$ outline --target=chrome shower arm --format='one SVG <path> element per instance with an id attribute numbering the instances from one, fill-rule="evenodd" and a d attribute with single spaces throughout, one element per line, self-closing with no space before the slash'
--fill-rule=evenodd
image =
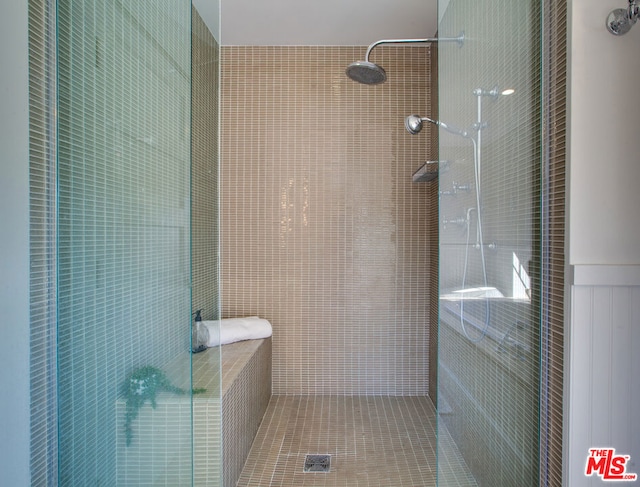
<path id="1" fill-rule="evenodd" d="M 369 62 L 369 56 L 372 50 L 379 45 L 388 44 L 422 43 L 443 42 L 457 42 L 461 47 L 463 44 L 465 39 L 465 35 L 463 30 L 457 37 L 449 38 L 425 38 L 403 39 L 386 39 L 377 41 L 371 44 L 367 49 L 365 57 L 365 61 Z"/>
<path id="2" fill-rule="evenodd" d="M 410 39 L 386 39 L 377 41 L 370 45 L 366 52 L 365 61 L 357 61 L 350 64 L 345 71 L 346 75 L 351 79 L 357 82 L 369 85 L 375 85 L 383 82 L 387 79 L 385 70 L 380 66 L 369 61 L 370 54 L 374 48 L 382 44 L 397 44 L 416 43 L 441 42 L 451 41 L 456 42 L 461 46 L 464 40 L 464 31 L 459 36 L 454 38 L 432 38 Z"/>
<path id="3" fill-rule="evenodd" d="M 627 10 L 629 18 L 633 21 L 637 21 L 640 16 L 640 7 L 637 3 L 636 4 L 637 0 L 629 0 L 629 4 Z"/>

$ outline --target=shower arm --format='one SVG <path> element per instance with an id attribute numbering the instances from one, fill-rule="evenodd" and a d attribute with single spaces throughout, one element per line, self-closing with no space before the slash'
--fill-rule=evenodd
<path id="1" fill-rule="evenodd" d="M 443 42 L 457 42 L 461 47 L 463 44 L 465 39 L 465 35 L 463 30 L 457 37 L 449 38 L 426 38 L 404 39 L 390 39 L 380 40 L 373 43 L 369 46 L 366 52 L 365 59 L 366 62 L 369 62 L 369 56 L 372 50 L 379 45 L 388 44 L 422 43 Z"/>
<path id="2" fill-rule="evenodd" d="M 629 0 L 627 10 L 627 14 L 631 22 L 634 23 L 640 18 L 640 7 L 637 3 L 637 0 Z"/>

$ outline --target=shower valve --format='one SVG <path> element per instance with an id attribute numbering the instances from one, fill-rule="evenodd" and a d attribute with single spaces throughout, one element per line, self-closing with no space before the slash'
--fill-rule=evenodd
<path id="1" fill-rule="evenodd" d="M 442 220 L 443 229 L 447 229 L 447 225 L 453 224 L 462 227 L 466 227 L 468 222 L 466 218 L 461 216 L 450 220 L 445 219 L 444 217 Z"/>
<path id="2" fill-rule="evenodd" d="M 468 192 L 471 188 L 470 189 L 470 185 L 466 184 L 466 185 L 459 184 L 454 181 L 453 181 L 452 185 L 454 194 L 460 191 L 463 191 Z"/>
<path id="3" fill-rule="evenodd" d="M 491 250 L 495 250 L 497 249 L 497 245 L 495 242 L 491 242 L 491 243 L 486 244 L 482 244 L 486 247 Z M 481 246 L 480 242 L 475 242 L 477 243 L 473 244 L 473 248 L 476 250 L 478 250 L 482 247 Z"/>
<path id="4" fill-rule="evenodd" d="M 463 185 L 459 184 L 454 181 L 452 184 L 452 188 L 451 190 L 447 190 L 439 191 L 439 196 L 456 196 L 458 192 L 463 191 L 467 192 L 470 191 L 471 187 L 469 184 Z"/>

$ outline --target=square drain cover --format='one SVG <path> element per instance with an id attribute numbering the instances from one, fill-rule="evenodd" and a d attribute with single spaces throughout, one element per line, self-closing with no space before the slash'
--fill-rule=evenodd
<path id="1" fill-rule="evenodd" d="M 305 462 L 303 472 L 329 472 L 330 468 L 331 455 L 325 454 L 308 454 L 305 458 Z"/>

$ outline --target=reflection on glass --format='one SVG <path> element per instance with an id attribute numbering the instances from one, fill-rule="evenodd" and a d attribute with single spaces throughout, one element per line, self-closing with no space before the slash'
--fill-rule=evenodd
<path id="1" fill-rule="evenodd" d="M 113 2 L 104 0 L 81 2 L 57 1 L 58 94 L 58 303 L 59 485 L 191 485 L 192 467 L 189 330 L 190 324 L 190 224 L 189 220 L 190 160 L 190 31 L 191 11 L 189 2 Z"/>
<path id="2" fill-rule="evenodd" d="M 477 485 L 538 485 L 538 454 L 539 312 L 537 308 L 540 265 L 539 235 L 540 137 L 539 99 L 540 59 L 540 2 L 511 2 L 507 0 L 481 0 L 471 9 L 461 0 L 440 1 L 440 36 L 464 30 L 469 40 L 461 49 L 439 45 L 439 118 L 464 129 L 466 138 L 440 128 L 439 158 L 449 161 L 449 170 L 440 176 L 441 195 L 455 196 L 440 199 L 440 244 L 438 370 L 439 483 L 444 486 L 455 477 L 449 460 L 454 449 L 461 453 L 470 476 Z M 511 19 L 519 19 L 530 28 L 523 29 Z"/>

